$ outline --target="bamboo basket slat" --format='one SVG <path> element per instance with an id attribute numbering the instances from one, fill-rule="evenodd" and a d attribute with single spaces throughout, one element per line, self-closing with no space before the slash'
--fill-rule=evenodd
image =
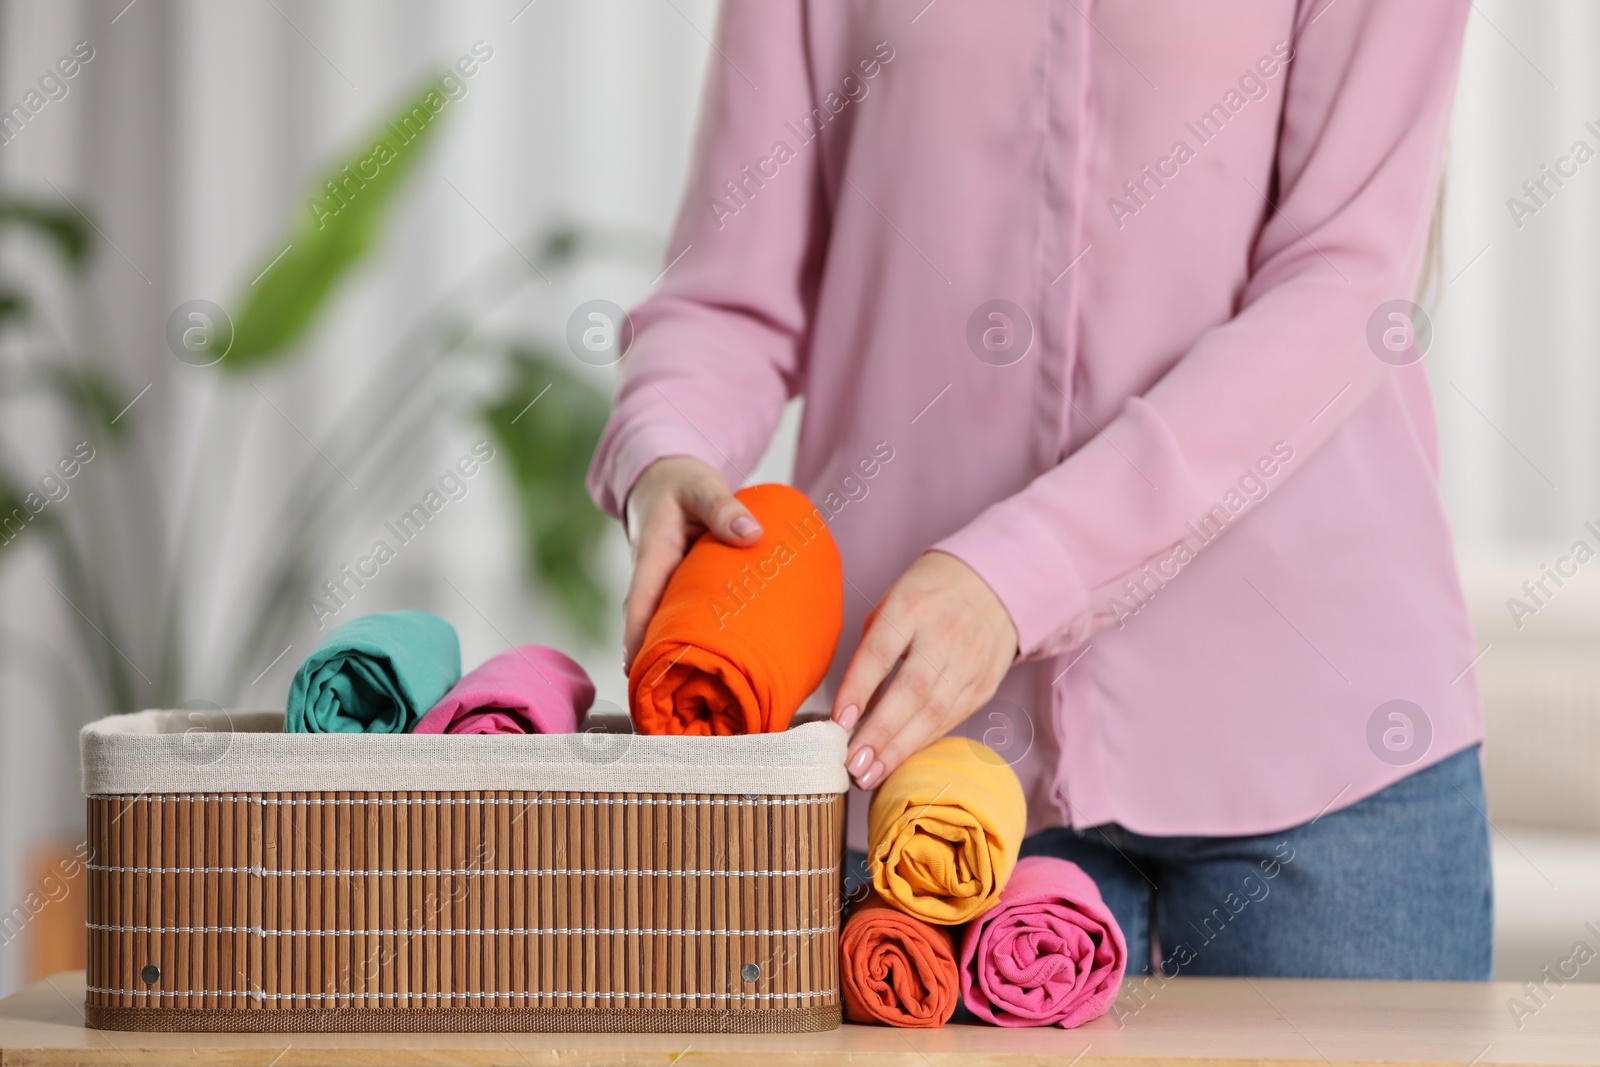
<path id="1" fill-rule="evenodd" d="M 416 788 L 366 788 L 360 769 L 342 779 L 300 760 L 263 772 L 261 760 L 288 742 L 316 764 L 323 739 L 240 731 L 219 756 L 177 771 L 161 761 L 165 735 L 158 717 L 146 732 L 119 726 L 84 742 L 90 844 L 87 1018 L 92 1027 L 127 1030 L 330 1031 L 610 1030 L 792 1032 L 832 1028 L 841 1020 L 837 965 L 844 810 L 842 738 L 812 730 L 816 767 L 797 738 L 743 739 L 745 750 L 704 741 L 726 768 L 690 777 L 697 789 L 659 789 L 675 772 L 652 769 L 651 751 L 682 760 L 681 739 L 629 738 L 626 759 L 589 766 L 590 790 L 563 760 L 554 737 L 477 751 L 518 753 L 517 788 L 447 788 L 458 749 L 405 750 L 385 740 L 371 747 L 372 775 L 381 786 L 395 752 L 417 760 Z M 782 756 L 765 774 L 745 774 L 739 752 L 759 764 L 769 750 Z M 760 780 L 790 783 L 787 792 L 748 792 Z M 548 775 L 524 759 L 530 751 L 553 760 Z"/>

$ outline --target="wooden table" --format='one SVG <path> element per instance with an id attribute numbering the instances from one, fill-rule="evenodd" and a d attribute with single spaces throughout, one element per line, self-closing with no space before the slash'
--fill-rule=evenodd
<path id="1" fill-rule="evenodd" d="M 507 1065 L 513 1067 L 586 1064 L 769 1067 L 817 1063 L 885 1067 L 994 1067 L 1053 1064 L 1087 1067 L 1186 1063 L 1259 1067 L 1267 1064 L 1340 1065 L 1381 1061 L 1456 1065 L 1525 1064 L 1600 1065 L 1600 984 L 1554 986 L 1535 1013 L 1515 1020 L 1506 1002 L 1514 997 L 1535 1008 L 1520 986 L 1476 984 L 1182 978 L 1150 986 L 1140 995 L 1125 987 L 1117 1017 L 1105 1017 L 1074 1031 L 954 1025 L 932 1032 L 847 1025 L 838 1031 L 806 1035 L 211 1035 L 123 1033 L 87 1030 L 82 1025 L 83 976 L 80 971 L 39 982 L 0 1002 L 0 1065 L 199 1065 L 299 1067 L 318 1065 Z"/>

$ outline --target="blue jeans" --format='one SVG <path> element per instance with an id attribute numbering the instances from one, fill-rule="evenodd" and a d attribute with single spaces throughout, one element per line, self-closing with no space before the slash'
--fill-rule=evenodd
<path id="1" fill-rule="evenodd" d="M 1244 837 L 1154 837 L 1133 833 L 1116 824 L 1080 829 L 1051 827 L 1024 840 L 1020 854 L 1054 856 L 1074 861 L 1093 878 L 1128 939 L 1129 974 L 1150 973 L 1154 961 L 1162 974 L 1389 979 L 1487 980 L 1491 975 L 1493 919 L 1488 828 L 1477 745 L 1473 746 L 1342 809 L 1282 832 Z M 868 879 L 864 853 L 848 854 L 847 891 Z"/>

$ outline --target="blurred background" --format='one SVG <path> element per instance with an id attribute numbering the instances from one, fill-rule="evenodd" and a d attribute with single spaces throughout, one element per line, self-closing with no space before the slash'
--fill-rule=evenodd
<path id="1" fill-rule="evenodd" d="M 628 564 L 620 533 L 588 504 L 581 478 L 608 406 L 613 369 L 573 355 L 567 326 L 589 300 L 631 306 L 656 280 L 683 182 L 717 5 L 713 0 L 453 0 L 449 3 L 340 0 L 5 0 L 0 18 L 0 996 L 33 977 L 82 965 L 82 894 L 72 879 L 82 826 L 76 730 L 101 715 L 144 707 L 280 708 L 293 670 L 331 624 L 402 605 L 432 608 L 457 625 L 469 664 L 522 641 L 570 649 L 597 680 L 600 698 L 624 706 L 619 604 Z M 1600 550 L 1600 358 L 1600 97 L 1600 6 L 1586 0 L 1478 0 L 1470 20 L 1447 169 L 1443 263 L 1428 302 L 1445 487 L 1478 636 L 1498 895 L 1497 976 L 1522 981 L 1600 941 L 1600 562 L 1558 563 L 1581 540 Z M 792 409 L 754 481 L 787 478 L 797 413 Z M 405 540 L 388 528 L 433 490 L 442 504 Z M 469 479 L 440 481 L 473 448 L 493 456 Z"/>

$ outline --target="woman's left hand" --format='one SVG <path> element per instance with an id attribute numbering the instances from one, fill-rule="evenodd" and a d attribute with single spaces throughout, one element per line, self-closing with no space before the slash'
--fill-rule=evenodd
<path id="1" fill-rule="evenodd" d="M 989 701 L 1018 653 L 1017 632 L 1008 612 L 991 589 L 968 565 L 948 553 L 926 551 L 890 588 L 871 615 L 835 699 L 832 718 L 847 730 L 851 729 L 897 661 L 904 658 L 901 668 L 851 739 L 847 768 L 860 788 L 873 789 L 906 758 L 943 735 Z"/>

